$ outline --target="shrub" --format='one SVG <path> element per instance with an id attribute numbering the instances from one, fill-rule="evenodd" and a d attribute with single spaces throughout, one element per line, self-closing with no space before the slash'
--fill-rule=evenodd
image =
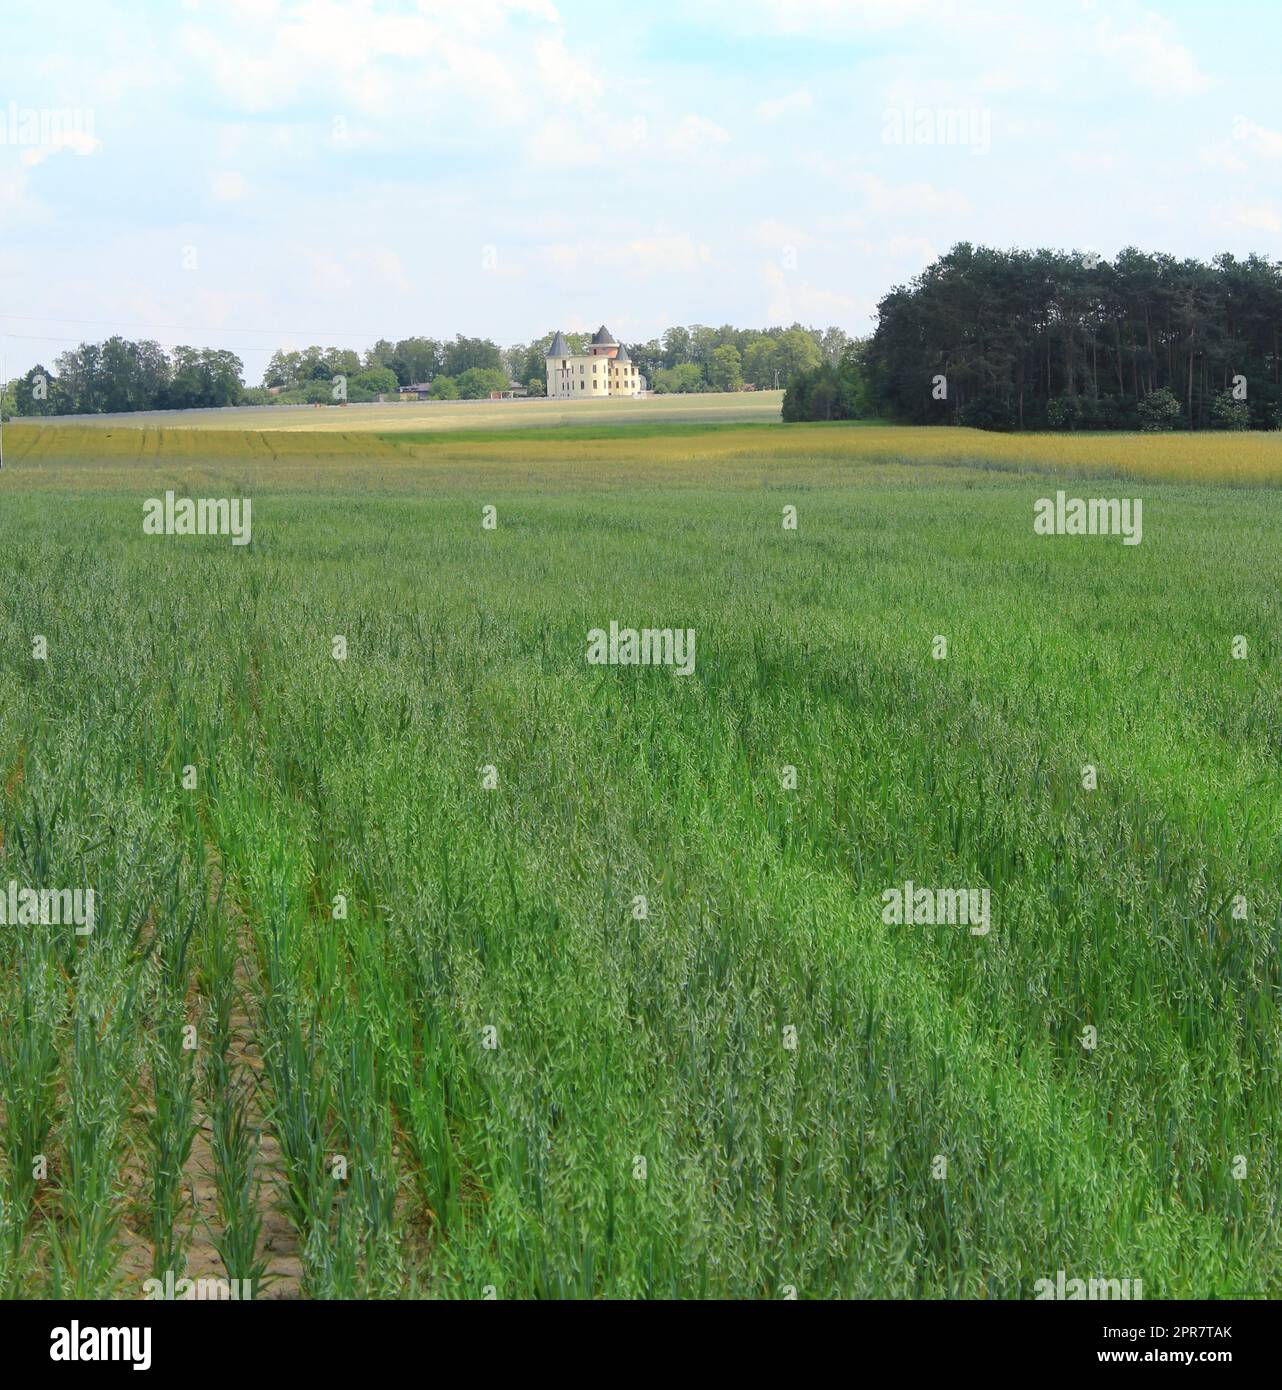
<path id="1" fill-rule="evenodd" d="M 1146 395 L 1140 402 L 1138 409 L 1141 429 L 1146 432 L 1156 432 L 1169 431 L 1178 427 L 1181 411 L 1180 403 L 1169 389 L 1160 388 Z"/>
<path id="2" fill-rule="evenodd" d="M 398 380 L 395 373 L 387 367 L 368 367 L 354 376 L 349 384 L 349 394 L 355 391 L 365 393 L 372 399 L 381 394 L 395 394 L 398 388 Z"/>
<path id="3" fill-rule="evenodd" d="M 1244 430 L 1250 428 L 1251 421 L 1249 404 L 1245 399 L 1237 400 L 1231 390 L 1225 390 L 1216 394 L 1211 403 L 1211 419 L 1216 428 L 1231 430 Z"/>
<path id="4" fill-rule="evenodd" d="M 1252 429 L 1269 430 L 1282 428 L 1282 384 L 1265 380 L 1253 379 L 1250 384 L 1248 399 Z"/>
<path id="5" fill-rule="evenodd" d="M 678 393 L 698 393 L 706 390 L 701 368 L 695 363 L 684 363 L 671 368 L 659 369 L 655 374 L 654 388 L 657 394 Z"/>
<path id="6" fill-rule="evenodd" d="M 1008 430 L 1012 428 L 1013 418 L 1009 403 L 996 395 L 985 394 L 976 397 L 965 403 L 958 412 L 958 423 L 964 426 L 989 430 Z"/>
<path id="7" fill-rule="evenodd" d="M 465 399 L 487 399 L 493 391 L 502 391 L 508 388 L 510 383 L 506 372 L 496 368 L 482 367 L 471 367 L 464 371 L 457 379 L 458 394 Z"/>
<path id="8" fill-rule="evenodd" d="M 858 352 L 853 344 L 843 356 L 839 366 L 825 363 L 795 376 L 786 386 L 782 407 L 783 422 L 842 420 L 862 418 L 865 414 L 866 391 Z"/>

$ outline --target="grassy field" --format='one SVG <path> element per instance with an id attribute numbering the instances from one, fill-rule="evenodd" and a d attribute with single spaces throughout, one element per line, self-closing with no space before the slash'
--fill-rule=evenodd
<path id="1" fill-rule="evenodd" d="M 1 485 L 0 882 L 96 889 L 96 928 L 0 927 L 0 1281 L 9 1295 L 141 1294 L 146 1277 L 205 1273 L 250 1280 L 259 1296 L 592 1297 L 1030 1297 L 1043 1277 L 1142 1279 L 1145 1298 L 1282 1292 L 1279 957 L 1282 946 L 1282 556 L 1282 437 L 997 437 L 964 431 L 746 426 L 476 435 L 140 430 L 12 427 Z M 1033 502 L 1055 490 L 1144 498 L 1143 542 L 1033 535 Z M 142 534 L 142 500 L 166 489 L 253 499 L 253 542 Z M 696 629 L 696 671 L 588 665 L 587 633 L 610 624 Z M 989 890 L 992 930 L 886 924 L 882 893 L 905 883 Z"/>
<path id="2" fill-rule="evenodd" d="M 592 401 L 568 401 L 531 398 L 500 401 L 395 402 L 388 404 L 350 404 L 344 407 L 262 406 L 199 410 L 138 412 L 114 415 L 54 417 L 57 424 L 89 427 L 295 431 L 440 431 L 524 429 L 590 424 L 599 426 L 639 422 L 693 422 L 778 421 L 783 393 L 778 390 L 720 394 L 665 395 Z"/>

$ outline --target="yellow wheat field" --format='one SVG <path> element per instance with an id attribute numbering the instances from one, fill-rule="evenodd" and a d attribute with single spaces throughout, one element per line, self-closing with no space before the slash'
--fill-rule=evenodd
<path id="1" fill-rule="evenodd" d="M 394 432 L 220 430 L 17 424 L 6 428 L 6 470 L 0 477 L 0 488 L 126 488 L 224 484 L 232 488 L 305 486 L 389 488 L 464 487 L 479 481 L 564 489 L 644 485 L 726 487 L 934 480 L 941 474 L 973 480 L 1014 473 L 1079 475 L 1255 487 L 1282 484 L 1282 433 L 1213 433 L 1192 435 L 1000 434 L 956 428 L 865 425 L 729 425 L 707 430 L 692 426 L 648 432 L 597 430 L 589 438 L 566 432 L 533 431 L 473 438 L 464 431 L 418 437 Z"/>

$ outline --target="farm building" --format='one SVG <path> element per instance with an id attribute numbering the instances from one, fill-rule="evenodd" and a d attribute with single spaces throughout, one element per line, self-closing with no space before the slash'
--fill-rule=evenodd
<path id="1" fill-rule="evenodd" d="M 586 399 L 615 396 L 636 396 L 646 391 L 646 381 L 631 361 L 624 346 L 615 341 L 603 324 L 592 338 L 587 353 L 572 354 L 562 332 L 558 330 L 546 354 L 547 378 L 547 396 L 554 398 Z"/>

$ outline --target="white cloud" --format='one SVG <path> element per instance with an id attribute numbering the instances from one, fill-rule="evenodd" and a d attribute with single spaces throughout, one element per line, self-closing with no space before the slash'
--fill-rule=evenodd
<path id="1" fill-rule="evenodd" d="M 421 12 L 449 25 L 456 31 L 465 31 L 477 36 L 493 33 L 504 26 L 513 15 L 519 15 L 553 24 L 561 24 L 561 17 L 555 4 L 548 0 L 468 0 L 467 5 L 460 5 L 457 0 L 418 0 L 418 8 Z"/>
<path id="2" fill-rule="evenodd" d="M 614 272 L 653 273 L 664 276 L 690 272 L 706 266 L 713 261 L 712 247 L 685 234 L 658 233 L 654 235 L 623 240 L 607 239 L 601 241 L 583 240 L 542 246 L 536 255 L 557 272 L 579 272 L 585 267 L 603 268 Z"/>
<path id="3" fill-rule="evenodd" d="M 590 68 L 567 50 L 562 38 L 543 40 L 535 45 L 535 57 L 539 74 L 550 95 L 563 104 L 590 111 L 595 108 L 604 90 L 604 83 Z"/>
<path id="4" fill-rule="evenodd" d="M 103 142 L 86 129 L 56 129 L 51 131 L 48 138 L 39 144 L 23 148 L 20 155 L 20 163 L 27 168 L 36 167 L 55 155 L 67 150 L 82 156 L 93 155 L 101 146 Z"/>
<path id="5" fill-rule="evenodd" d="M 1282 158 L 1282 132 L 1268 129 L 1238 116 L 1233 123 L 1233 140 L 1240 142 L 1250 151 L 1271 158 Z"/>
<path id="6" fill-rule="evenodd" d="M 584 168 L 604 163 L 608 158 L 607 144 L 602 138 L 603 132 L 593 128 L 592 123 L 561 118 L 554 118 L 540 123 L 528 136 L 525 143 L 528 158 L 536 167 L 568 169 Z"/>
<path id="7" fill-rule="evenodd" d="M 767 317 L 769 322 L 778 323 L 825 321 L 829 323 L 844 318 L 848 321 L 858 307 L 855 300 L 845 295 L 818 288 L 798 279 L 795 273 L 786 272 L 777 266 L 766 266 L 763 275 L 767 292 Z"/>
<path id="8" fill-rule="evenodd" d="M 5 228 L 15 225 L 21 216 L 32 210 L 27 191 L 28 178 L 25 170 L 19 167 L 5 167 L 0 164 L 0 228 Z"/>
<path id="9" fill-rule="evenodd" d="M 1232 139 L 1198 145 L 1197 156 L 1201 166 L 1236 176 L 1249 174 L 1258 162 L 1282 159 L 1282 133 L 1256 124 L 1238 116 L 1232 123 Z"/>
<path id="10" fill-rule="evenodd" d="M 761 101 L 756 108 L 757 113 L 763 120 L 774 121 L 789 116 L 809 114 L 814 108 L 814 99 L 808 88 L 801 88 L 785 96 Z"/>
<path id="11" fill-rule="evenodd" d="M 698 160 L 707 157 L 731 139 L 729 133 L 711 121 L 694 114 L 685 114 L 669 137 L 668 144 L 674 155 L 687 160 Z"/>
<path id="12" fill-rule="evenodd" d="M 948 0 L 897 0 L 893 5 L 880 0 L 718 0 L 710 9 L 724 22 L 759 32 L 828 37 L 900 28 L 920 20 L 938 20 L 942 10 L 948 9 Z"/>
<path id="13" fill-rule="evenodd" d="M 1067 164 L 1074 172 L 1089 175 L 1112 172 L 1120 167 L 1122 161 L 1114 150 L 1102 148 L 1093 149 L 1072 151 L 1067 157 Z"/>
<path id="14" fill-rule="evenodd" d="M 361 254 L 362 258 L 379 278 L 393 289 L 403 293 L 409 293 L 413 287 L 412 282 L 400 257 L 396 252 L 386 247 L 376 246 Z"/>
<path id="15" fill-rule="evenodd" d="M 372 284 L 402 295 L 412 292 L 413 283 L 400 256 L 392 248 L 377 246 L 340 253 L 308 245 L 295 248 L 292 254 L 307 269 L 309 285 L 313 290 L 324 293 L 339 293 L 355 289 L 367 290 Z"/>
<path id="16" fill-rule="evenodd" d="M 540 47 L 536 63 L 528 62 L 528 37 L 512 33 L 508 22 L 514 14 L 554 24 L 560 19 L 554 6 L 541 0 L 468 0 L 467 4 L 420 0 L 417 13 L 391 12 L 370 0 L 299 0 L 266 8 L 245 4 L 242 22 L 215 29 L 189 24 L 178 32 L 179 51 L 207 75 L 225 102 L 250 115 L 285 108 L 304 99 L 329 104 L 333 109 L 403 117 L 410 111 L 429 108 L 459 116 L 461 103 L 472 115 L 520 122 L 532 112 L 547 72 L 581 71 L 563 49 Z"/>
<path id="17" fill-rule="evenodd" d="M 562 115 L 553 115 L 533 126 L 526 125 L 518 134 L 527 159 L 536 168 L 583 169 L 595 166 L 608 166 L 618 173 L 646 160 L 645 155 L 650 139 L 650 123 L 644 115 L 618 117 L 606 110 L 594 110 Z"/>
<path id="18" fill-rule="evenodd" d="M 811 244 L 813 238 L 802 228 L 773 219 L 766 219 L 758 224 L 754 230 L 753 237 L 758 243 L 772 248 L 803 247 Z"/>
<path id="19" fill-rule="evenodd" d="M 1108 17 L 1101 20 L 1096 31 L 1096 44 L 1102 54 L 1119 65 L 1133 81 L 1160 95 L 1190 96 L 1205 92 L 1211 85 L 1210 80 L 1201 72 L 1191 51 L 1170 37 L 1170 26 L 1157 15 L 1149 13 L 1138 24 L 1120 30 Z"/>
<path id="20" fill-rule="evenodd" d="M 1282 218 L 1274 206 L 1267 204 L 1241 205 L 1234 205 L 1230 215 L 1230 225 L 1250 231 L 1264 231 L 1275 234 L 1282 232 Z"/>
<path id="21" fill-rule="evenodd" d="M 245 179 L 238 171 L 225 171 L 215 175 L 212 182 L 212 194 L 217 202 L 235 202 L 244 198 L 247 191 Z"/>
<path id="22" fill-rule="evenodd" d="M 855 173 L 851 180 L 863 196 L 868 211 L 879 216 L 895 214 L 922 215 L 962 214 L 969 210 L 969 200 L 962 194 L 939 189 L 924 181 L 893 186 L 874 174 Z"/>
<path id="23" fill-rule="evenodd" d="M 696 242 L 686 235 L 639 238 L 611 247 L 605 259 L 627 262 L 645 270 L 689 272 L 707 264 L 713 259 L 709 245 Z"/>
<path id="24" fill-rule="evenodd" d="M 913 267 L 920 267 L 928 264 L 938 258 L 939 253 L 934 244 L 924 238 L 901 235 L 896 235 L 877 242 L 861 239 L 854 240 L 853 248 L 862 256 L 903 262 Z"/>

